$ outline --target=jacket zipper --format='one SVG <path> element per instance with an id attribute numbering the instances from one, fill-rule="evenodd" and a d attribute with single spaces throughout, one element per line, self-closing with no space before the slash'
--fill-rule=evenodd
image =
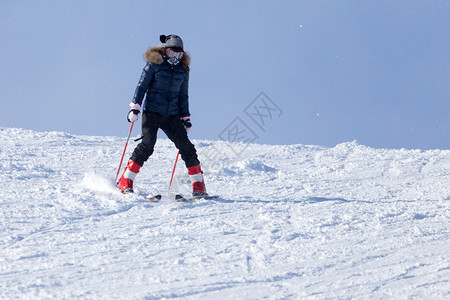
<path id="1" fill-rule="evenodd" d="M 174 67 L 175 66 L 171 65 L 171 69 L 172 73 L 171 76 L 171 80 L 168 93 L 168 103 L 166 112 L 166 116 L 168 116 L 169 112 L 171 97 L 171 92 L 173 83 L 174 71 Z"/>

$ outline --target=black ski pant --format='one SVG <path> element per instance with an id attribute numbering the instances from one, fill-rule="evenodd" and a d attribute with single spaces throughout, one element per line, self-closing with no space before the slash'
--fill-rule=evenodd
<path id="1" fill-rule="evenodd" d="M 191 167 L 200 164 L 197 155 L 195 147 L 190 141 L 187 135 L 184 125 L 178 116 L 173 116 L 167 117 L 155 112 L 143 111 L 142 116 L 142 141 L 135 149 L 130 159 L 142 166 L 153 153 L 155 144 L 157 139 L 157 134 L 159 127 L 163 130 L 167 136 L 175 145 L 180 152 L 181 158 L 184 160 L 186 167 Z"/>

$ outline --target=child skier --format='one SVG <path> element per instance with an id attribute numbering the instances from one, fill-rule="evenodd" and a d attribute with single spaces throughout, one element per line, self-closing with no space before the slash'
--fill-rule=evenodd
<path id="1" fill-rule="evenodd" d="M 127 164 L 126 169 L 116 185 L 123 193 L 133 193 L 133 182 L 143 164 L 152 155 L 157 137 L 157 132 L 160 127 L 178 149 L 187 168 L 193 187 L 193 198 L 207 196 L 202 172 L 195 148 L 188 138 L 188 133 L 192 127 L 190 116 L 188 98 L 188 89 L 190 56 L 184 51 L 182 38 L 172 34 L 167 36 L 161 35 L 160 40 L 164 45 L 149 48 L 145 53 L 144 57 L 147 63 L 143 70 L 132 101 L 130 105 L 131 109 L 127 116 L 129 122 L 137 121 L 142 106 L 142 141 L 135 149 Z M 145 94 L 146 95 L 144 105 L 142 105 Z"/>

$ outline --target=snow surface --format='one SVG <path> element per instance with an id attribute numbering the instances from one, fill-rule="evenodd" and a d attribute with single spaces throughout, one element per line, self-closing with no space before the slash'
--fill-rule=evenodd
<path id="1" fill-rule="evenodd" d="M 122 195 L 114 189 L 114 179 L 126 138 L 110 137 L 76 136 L 59 132 L 40 132 L 11 128 L 0 128 L 1 226 L 0 299 L 178 299 L 450 299 L 450 150 L 372 149 L 354 142 L 343 143 L 331 148 L 301 145 L 246 145 L 212 141 L 195 141 L 205 169 L 205 180 L 210 194 L 220 194 L 222 198 L 209 201 L 201 200 L 191 204 L 176 203 L 167 196 L 167 188 L 176 152 L 169 140 L 159 139 L 155 153 L 136 177 L 136 195 Z M 189 193 L 184 165 L 179 161 L 174 189 Z M 163 200 L 156 204 L 145 201 L 143 194 L 163 192 Z M 127 151 L 127 157 L 136 145 L 132 142 Z"/>

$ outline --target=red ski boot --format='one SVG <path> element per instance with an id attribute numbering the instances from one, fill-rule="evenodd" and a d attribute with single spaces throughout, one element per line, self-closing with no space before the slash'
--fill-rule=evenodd
<path id="1" fill-rule="evenodd" d="M 122 192 L 123 193 L 133 193 L 133 182 L 135 178 L 141 167 L 142 166 L 138 164 L 131 160 L 130 159 L 125 170 L 118 183 L 117 182 L 117 186 Z"/>
<path id="2" fill-rule="evenodd" d="M 205 185 L 203 177 L 203 173 L 199 164 L 188 168 L 188 173 L 190 176 L 191 181 L 193 188 L 193 198 L 201 198 L 207 196 Z"/>

